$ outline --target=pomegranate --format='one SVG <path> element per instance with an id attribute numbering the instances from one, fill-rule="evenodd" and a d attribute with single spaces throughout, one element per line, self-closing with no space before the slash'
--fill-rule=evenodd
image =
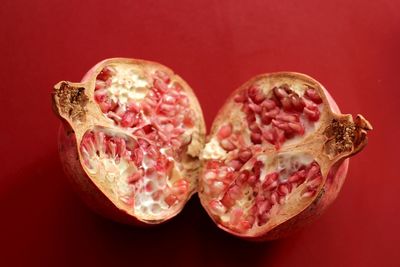
<path id="1" fill-rule="evenodd" d="M 161 64 L 142 60 L 115 58 L 102 61 L 92 68 L 84 77 L 81 83 L 61 82 L 55 86 L 53 96 L 53 108 L 63 121 L 59 134 L 59 151 L 66 173 L 87 204 L 100 213 L 115 220 L 126 223 L 147 225 L 161 223 L 171 218 L 180 212 L 184 205 L 196 190 L 200 163 L 199 156 L 205 142 L 205 124 L 199 103 L 189 85 L 171 70 Z"/>
<path id="2" fill-rule="evenodd" d="M 360 114 L 353 119 L 351 115 L 341 115 L 338 107 L 326 89 L 318 82 L 312 78 L 298 73 L 282 72 L 256 76 L 235 91 L 219 112 L 212 125 L 211 132 L 201 156 L 202 168 L 199 179 L 199 196 L 202 204 L 210 216 L 220 228 L 236 236 L 252 240 L 269 240 L 284 236 L 308 222 L 322 212 L 337 196 L 345 179 L 349 162 L 348 158 L 363 149 L 367 142 L 366 132 L 373 127 Z"/>

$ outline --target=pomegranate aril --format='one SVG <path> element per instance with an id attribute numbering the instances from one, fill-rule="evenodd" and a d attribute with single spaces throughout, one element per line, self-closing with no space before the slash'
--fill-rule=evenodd
<path id="1" fill-rule="evenodd" d="M 318 108 L 313 108 L 313 106 L 306 106 L 303 111 L 307 118 L 311 121 L 318 121 L 320 114 Z"/>
<path id="2" fill-rule="evenodd" d="M 215 214 L 221 215 L 225 213 L 227 210 L 225 206 L 219 201 L 215 200 L 213 200 L 209 203 L 211 211 Z"/>
<path id="3" fill-rule="evenodd" d="M 278 99 L 283 99 L 288 97 L 288 96 L 287 92 L 283 89 L 278 87 L 274 87 L 273 90 L 273 91 L 275 95 Z"/>
<path id="4" fill-rule="evenodd" d="M 222 126 L 219 130 L 217 134 L 217 136 L 219 139 L 223 139 L 229 137 L 232 133 L 232 125 L 230 124 L 226 124 Z"/>
<path id="5" fill-rule="evenodd" d="M 229 167 L 233 168 L 235 171 L 240 170 L 243 165 L 243 163 L 241 161 L 237 160 L 232 160 L 228 162 L 227 165 Z"/>
<path id="6" fill-rule="evenodd" d="M 241 149 L 238 156 L 240 161 L 243 163 L 247 162 L 252 156 L 252 153 L 250 149 Z"/>
<path id="7" fill-rule="evenodd" d="M 250 102 L 249 107 L 252 111 L 256 113 L 260 113 L 262 110 L 263 109 L 259 106 L 253 103 L 251 103 Z"/>
<path id="8" fill-rule="evenodd" d="M 312 101 L 317 104 L 321 104 L 322 103 L 322 99 L 321 98 L 318 94 L 315 89 L 309 88 L 307 89 L 306 90 L 304 96 Z"/>
<path id="9" fill-rule="evenodd" d="M 167 205 L 171 206 L 177 202 L 178 200 L 178 199 L 175 195 L 171 194 L 167 196 L 164 200 Z"/>
<path id="10" fill-rule="evenodd" d="M 265 98 L 265 97 L 261 91 L 257 88 L 253 86 L 248 89 L 248 95 L 251 100 L 256 104 L 260 104 Z"/>
<path id="11" fill-rule="evenodd" d="M 274 101 L 270 99 L 266 99 L 261 103 L 261 107 L 265 108 L 266 112 L 267 111 L 274 109 L 276 106 L 276 105 L 275 101 Z"/>
<path id="12" fill-rule="evenodd" d="M 220 141 L 220 143 L 221 147 L 227 151 L 231 151 L 235 149 L 236 148 L 235 144 L 234 144 L 228 139 L 224 139 Z"/>
<path id="13" fill-rule="evenodd" d="M 241 208 L 237 207 L 236 207 L 232 209 L 230 217 L 230 224 L 233 225 L 237 225 L 240 221 L 241 218 L 243 214 L 243 210 Z"/>
<path id="14" fill-rule="evenodd" d="M 262 143 L 261 134 L 253 132 L 252 132 L 250 136 L 251 140 L 254 144 L 260 144 Z"/>

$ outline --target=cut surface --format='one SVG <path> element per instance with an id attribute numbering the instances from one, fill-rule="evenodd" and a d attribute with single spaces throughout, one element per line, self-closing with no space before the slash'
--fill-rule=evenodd
<path id="1" fill-rule="evenodd" d="M 71 124 L 77 138 L 79 153 L 84 170 L 100 189 L 116 206 L 146 223 L 156 223 L 172 217 L 180 211 L 197 186 L 197 170 L 199 166 L 198 157 L 204 143 L 205 127 L 200 107 L 190 87 L 169 69 L 156 63 L 138 60 L 112 59 L 99 63 L 85 80 L 85 84 L 74 84 L 62 82 L 56 90 L 55 100 L 59 114 Z M 85 102 L 69 103 L 71 93 L 78 90 Z M 79 120 L 75 120 L 71 115 L 75 107 L 80 107 Z"/>
<path id="2" fill-rule="evenodd" d="M 224 107 L 220 111 L 212 126 L 211 134 L 202 154 L 202 168 L 199 194 L 202 204 L 213 219 L 220 227 L 239 236 L 246 237 L 256 237 L 264 234 L 306 209 L 314 200 L 322 189 L 329 170 L 335 162 L 360 150 L 365 144 L 365 132 L 368 127 L 361 127 L 362 123 L 353 122 L 351 116 L 333 113 L 323 87 L 316 81 L 304 75 L 289 73 L 278 73 L 267 75 L 261 75 L 251 80 L 235 91 Z M 359 142 L 355 136 L 362 136 Z"/>

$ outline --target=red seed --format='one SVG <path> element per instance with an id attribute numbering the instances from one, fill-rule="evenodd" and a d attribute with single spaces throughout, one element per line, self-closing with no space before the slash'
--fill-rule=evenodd
<path id="1" fill-rule="evenodd" d="M 267 212 L 271 209 L 272 205 L 271 204 L 267 199 L 266 201 L 258 203 L 257 204 L 258 210 L 258 214 L 260 214 L 260 215 Z"/>
<path id="2" fill-rule="evenodd" d="M 123 115 L 120 123 L 122 127 L 132 127 L 136 122 L 137 124 L 136 114 L 132 112 L 128 111 L 127 113 L 126 111 L 124 115 Z"/>
<path id="3" fill-rule="evenodd" d="M 294 109 L 295 110 L 299 112 L 302 112 L 305 106 L 305 103 L 303 99 L 301 98 L 296 94 L 297 95 L 291 95 L 290 98 L 292 105 Z"/>
<path id="4" fill-rule="evenodd" d="M 287 92 L 283 89 L 278 87 L 274 87 L 273 90 L 274 93 L 277 98 L 280 99 L 288 97 L 288 96 Z"/>
<path id="5" fill-rule="evenodd" d="M 318 121 L 320 114 L 319 110 L 317 109 L 310 108 L 313 106 L 308 106 L 306 107 L 305 107 L 303 111 L 307 118 L 311 121 Z"/>
<path id="6" fill-rule="evenodd" d="M 165 203 L 169 205 L 170 206 L 171 206 L 178 200 L 176 196 L 172 194 L 171 194 L 167 196 L 164 201 L 165 201 Z"/>
<path id="7" fill-rule="evenodd" d="M 264 116 L 267 116 L 271 118 L 274 118 L 279 114 L 280 110 L 278 107 L 275 107 L 275 108 L 269 111 L 264 113 Z"/>
<path id="8" fill-rule="evenodd" d="M 231 225 L 237 225 L 240 221 L 241 218 L 243 214 L 243 210 L 241 208 L 237 207 L 235 207 L 232 211 L 231 213 L 230 222 Z"/>
<path id="9" fill-rule="evenodd" d="M 263 187 L 269 187 L 273 182 L 277 181 L 277 180 L 279 176 L 280 175 L 276 172 L 272 172 L 274 173 L 270 173 L 265 176 L 265 178 L 264 182 Z"/>
<path id="10" fill-rule="evenodd" d="M 274 136 L 272 132 L 270 131 L 263 131 L 262 135 L 265 140 L 273 144 L 274 144 Z"/>
<path id="11" fill-rule="evenodd" d="M 272 117 L 268 116 L 267 112 L 263 112 L 261 115 L 261 122 L 265 125 L 269 125 L 271 123 Z"/>
<path id="12" fill-rule="evenodd" d="M 273 192 L 270 197 L 270 200 L 272 205 L 277 204 L 279 199 L 278 194 L 277 192 Z"/>
<path id="13" fill-rule="evenodd" d="M 262 142 L 261 138 L 261 134 L 252 132 L 250 137 L 252 142 L 255 144 L 261 144 Z"/>
<path id="14" fill-rule="evenodd" d="M 299 116 L 294 114 L 281 113 L 277 115 L 276 118 L 278 120 L 286 122 L 298 122 L 299 120 Z"/>
<path id="15" fill-rule="evenodd" d="M 261 113 L 262 109 L 261 107 L 253 103 L 249 103 L 249 107 L 253 112 L 257 113 Z"/>
<path id="16" fill-rule="evenodd" d="M 229 194 L 225 193 L 224 197 L 221 199 L 221 203 L 226 207 L 228 208 L 232 207 L 235 203 L 235 199 L 234 201 Z"/>
<path id="17" fill-rule="evenodd" d="M 167 84 L 162 80 L 160 79 L 155 79 L 153 84 L 154 88 L 158 90 L 163 93 L 167 92 L 168 90 Z"/>
<path id="18" fill-rule="evenodd" d="M 252 156 L 252 153 L 250 149 L 241 149 L 239 152 L 239 160 L 243 163 L 247 162 Z"/>
<path id="19" fill-rule="evenodd" d="M 255 185 L 257 181 L 257 177 L 254 175 L 250 175 L 247 181 L 247 182 L 250 186 L 254 186 Z"/>
<path id="20" fill-rule="evenodd" d="M 257 88 L 253 86 L 248 89 L 248 95 L 251 100 L 256 104 L 260 104 L 265 98 L 265 97 L 261 91 Z"/>
<path id="21" fill-rule="evenodd" d="M 235 182 L 236 184 L 240 186 L 244 184 L 248 180 L 249 176 L 249 171 L 245 170 L 241 172 L 237 178 Z"/>
<path id="22" fill-rule="evenodd" d="M 234 97 L 234 101 L 238 103 L 243 103 L 247 100 L 247 96 L 243 93 L 240 93 Z"/>
<path id="23" fill-rule="evenodd" d="M 254 164 L 254 165 L 252 169 L 254 173 L 255 176 L 258 177 L 260 176 L 261 170 L 264 166 L 264 163 L 260 161 L 256 161 Z"/>
<path id="24" fill-rule="evenodd" d="M 229 122 L 229 124 L 226 124 L 222 126 L 219 130 L 217 134 L 217 136 L 219 139 L 223 139 L 229 137 L 232 133 L 232 126 Z"/>
<path id="25" fill-rule="evenodd" d="M 139 172 L 137 172 L 135 173 L 129 177 L 128 178 L 127 182 L 130 184 L 132 184 L 138 181 L 142 176 L 143 175 Z"/>
<path id="26" fill-rule="evenodd" d="M 225 213 L 227 209 L 226 208 L 221 202 L 216 200 L 211 200 L 209 204 L 210 210 L 215 214 L 221 215 Z"/>
<path id="27" fill-rule="evenodd" d="M 307 88 L 309 89 L 306 89 L 304 96 L 312 101 L 317 104 L 321 104 L 322 103 L 322 99 L 321 98 L 318 94 L 315 89 L 311 88 Z"/>
<path id="28" fill-rule="evenodd" d="M 304 127 L 299 123 L 295 123 L 289 122 L 288 125 L 290 129 L 298 134 L 303 135 L 305 131 Z"/>
<path id="29" fill-rule="evenodd" d="M 261 103 L 261 107 L 265 108 L 266 112 L 267 111 L 274 109 L 276 107 L 276 103 L 272 100 L 268 99 L 266 99 Z"/>
<path id="30" fill-rule="evenodd" d="M 281 105 L 282 103 L 283 110 L 287 111 L 291 111 L 293 108 L 292 103 L 289 97 L 284 98 L 280 99 Z"/>
<path id="31" fill-rule="evenodd" d="M 228 139 L 224 139 L 220 141 L 220 143 L 221 147 L 227 151 L 231 151 L 235 149 L 236 148 L 235 144 L 234 144 Z"/>
<path id="32" fill-rule="evenodd" d="M 255 123 L 252 123 L 249 127 L 250 130 L 255 133 L 259 133 L 260 135 L 261 131 L 257 123 L 253 122 Z"/>
<path id="33" fill-rule="evenodd" d="M 246 220 L 242 221 L 241 220 L 239 227 L 240 229 L 245 231 L 251 229 L 252 225 L 251 223 Z"/>
<path id="34" fill-rule="evenodd" d="M 170 82 L 170 78 L 167 73 L 163 72 L 164 71 L 157 70 L 155 73 L 156 76 L 161 79 L 164 83 L 168 84 Z"/>
<path id="35" fill-rule="evenodd" d="M 286 183 L 284 184 L 279 185 L 278 190 L 279 195 L 284 196 L 290 193 L 291 191 L 291 185 Z"/>
<path id="36" fill-rule="evenodd" d="M 239 168 L 241 168 L 243 164 L 238 160 L 233 160 L 229 162 L 228 161 L 227 166 L 232 168 L 236 171 L 241 169 Z"/>

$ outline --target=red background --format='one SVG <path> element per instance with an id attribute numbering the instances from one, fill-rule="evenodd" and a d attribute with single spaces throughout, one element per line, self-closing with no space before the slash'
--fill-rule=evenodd
<path id="1" fill-rule="evenodd" d="M 3 0 L 0 9 L 1 59 L 0 69 L 2 114 L 1 118 L 0 241 L 0 265 L 5 266 L 118 266 L 165 266 L 400 266 L 399 252 L 400 224 L 398 189 L 400 185 L 398 149 L 400 97 L 398 80 L 400 68 L 400 1 L 311 1 L 219 1 L 215 0 L 197 1 L 65 1 L 47 0 L 39 1 Z M 88 210 L 71 190 L 62 172 L 57 153 L 56 134 L 59 123 L 50 108 L 50 93 L 54 84 L 60 80 L 78 81 L 91 66 L 102 59 L 116 56 L 140 58 L 157 61 L 171 67 L 191 84 L 201 102 L 208 127 L 217 111 L 231 91 L 257 73 L 285 70 L 304 72 L 316 78 L 327 87 L 344 112 L 364 114 L 374 126 L 368 147 L 351 162 L 348 179 L 337 201 L 311 226 L 286 239 L 268 243 L 254 244 L 235 239 L 216 228 L 199 205 L 197 197 L 193 198 L 181 214 L 165 225 L 146 230 L 122 226 L 99 217 Z"/>

